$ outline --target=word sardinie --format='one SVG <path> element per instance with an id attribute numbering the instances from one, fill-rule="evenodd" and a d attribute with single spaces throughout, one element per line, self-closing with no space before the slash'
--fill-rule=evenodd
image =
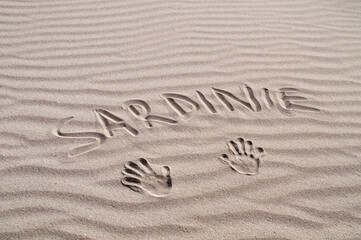
<path id="1" fill-rule="evenodd" d="M 241 98 L 228 91 L 217 88 L 211 88 L 211 91 L 215 98 L 223 107 L 229 111 L 235 111 L 234 104 L 240 106 L 250 113 L 260 112 L 266 109 L 276 109 L 283 114 L 288 115 L 295 111 L 320 112 L 320 109 L 304 105 L 307 98 L 300 95 L 301 90 L 289 87 L 280 88 L 276 91 L 264 88 L 258 90 L 259 99 L 256 98 L 256 94 L 251 87 L 247 85 L 243 85 L 243 89 L 240 89 L 244 96 Z M 145 100 L 137 99 L 127 100 L 121 104 L 122 109 L 134 116 L 138 120 L 143 122 L 146 128 L 152 128 L 154 123 L 173 125 L 177 124 L 181 121 L 188 120 L 202 107 L 206 109 L 211 114 L 218 114 L 215 104 L 200 91 L 195 91 L 197 101 L 185 95 L 176 93 L 164 93 L 159 96 L 164 99 L 166 103 L 179 117 L 165 116 L 152 113 L 150 106 Z M 71 158 L 94 150 L 106 142 L 107 138 L 113 137 L 115 130 L 122 129 L 132 136 L 138 136 L 138 130 L 129 123 L 120 117 L 104 109 L 95 109 L 94 111 L 97 121 L 104 130 L 104 133 L 96 132 L 68 132 L 66 133 L 61 131 L 62 127 L 73 119 L 73 117 L 61 119 L 58 125 L 53 132 L 57 137 L 74 139 L 79 138 L 92 140 L 90 143 L 71 149 L 68 154 Z"/>

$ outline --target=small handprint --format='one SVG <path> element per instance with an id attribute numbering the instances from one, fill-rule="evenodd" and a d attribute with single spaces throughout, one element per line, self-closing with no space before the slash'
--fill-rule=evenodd
<path id="1" fill-rule="evenodd" d="M 161 169 L 161 174 L 156 173 L 149 164 L 147 160 L 141 157 L 137 162 L 130 161 L 125 164 L 125 168 L 121 171 L 125 175 L 122 180 L 122 184 L 130 188 L 134 191 L 140 192 L 144 191 L 153 196 L 158 197 L 163 197 L 167 195 L 171 190 L 172 184 L 170 173 L 170 168 L 167 166 L 163 166 Z"/>
<path id="2" fill-rule="evenodd" d="M 255 149 L 251 141 L 246 141 L 242 138 L 239 138 L 235 141 L 231 140 L 227 143 L 229 148 L 233 155 L 229 158 L 227 154 L 223 154 L 218 158 L 223 162 L 229 164 L 232 169 L 239 173 L 247 175 L 254 175 L 258 174 L 260 163 L 260 158 L 265 155 L 264 149 L 259 147 Z"/>

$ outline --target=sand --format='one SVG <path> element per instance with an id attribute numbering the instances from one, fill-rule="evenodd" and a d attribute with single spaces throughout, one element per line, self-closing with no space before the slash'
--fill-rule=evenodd
<path id="1" fill-rule="evenodd" d="M 361 4 L 359 0 L 349 1 L 253 0 L 235 1 L 134 1 L 88 0 L 30 1 L 0 0 L 0 123 L 0 239 L 352 239 L 361 239 Z"/>

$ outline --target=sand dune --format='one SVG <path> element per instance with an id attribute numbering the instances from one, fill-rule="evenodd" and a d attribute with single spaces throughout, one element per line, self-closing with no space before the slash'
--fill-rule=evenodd
<path id="1" fill-rule="evenodd" d="M 0 114 L 0 239 L 361 239 L 360 177 L 361 161 L 361 1 L 265 1 L 118 1 L 102 0 L 20 1 L 0 0 Z M 228 140 L 252 141 L 252 146 L 246 144 L 227 145 Z M 69 122 L 56 129 L 61 120 L 73 116 Z M 265 155 L 256 155 L 256 148 L 263 148 Z M 221 154 L 227 154 L 228 161 L 219 161 Z M 138 158 L 145 158 L 150 164 L 139 162 Z M 221 89 L 223 94 L 217 95 L 213 89 Z M 129 102 L 135 99 L 145 101 Z"/>

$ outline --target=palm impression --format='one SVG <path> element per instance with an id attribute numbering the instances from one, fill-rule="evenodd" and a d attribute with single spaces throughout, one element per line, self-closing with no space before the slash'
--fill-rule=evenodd
<path id="1" fill-rule="evenodd" d="M 159 174 L 155 172 L 146 159 L 140 158 L 137 162 L 133 161 L 127 162 L 122 172 L 124 176 L 122 180 L 122 184 L 132 189 L 133 191 L 142 192 L 144 191 L 153 196 L 158 197 L 163 197 L 167 195 L 170 191 L 172 187 L 172 183 L 170 173 L 170 167 L 166 166 L 161 167 L 161 173 Z"/>
<path id="2" fill-rule="evenodd" d="M 232 153 L 230 157 L 226 154 L 222 154 L 219 158 L 222 162 L 229 164 L 232 169 L 239 173 L 247 175 L 254 175 L 258 174 L 260 163 L 260 158 L 265 155 L 263 148 L 258 147 L 256 149 L 251 141 L 246 141 L 242 138 L 239 138 L 235 141 L 231 140 L 227 143 L 230 151 Z"/>

